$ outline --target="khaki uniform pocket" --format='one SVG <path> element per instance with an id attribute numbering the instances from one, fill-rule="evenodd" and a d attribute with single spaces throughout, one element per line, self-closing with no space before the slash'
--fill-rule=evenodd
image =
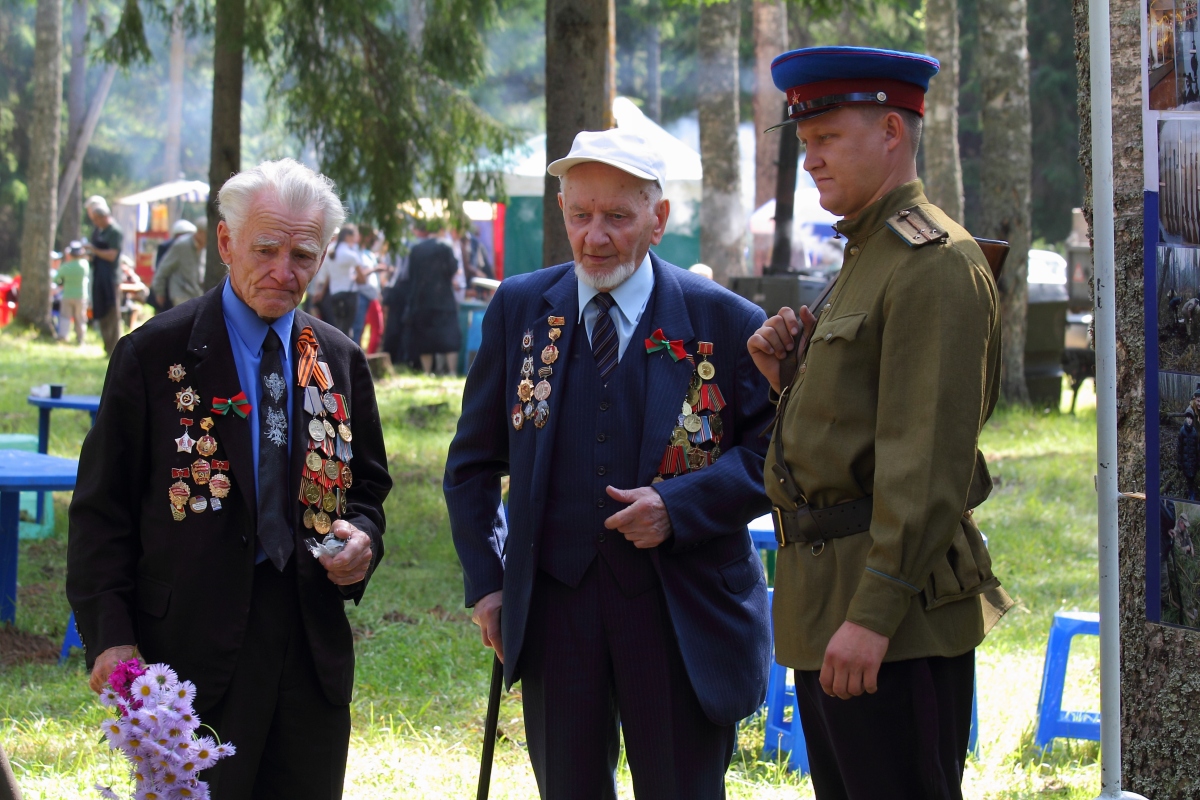
<path id="1" fill-rule="evenodd" d="M 945 559 L 936 566 L 923 591 L 926 611 L 955 602 L 982 595 L 985 617 L 985 628 L 990 629 L 1014 604 L 992 571 L 990 555 L 972 515 L 968 512 L 962 518 Z"/>

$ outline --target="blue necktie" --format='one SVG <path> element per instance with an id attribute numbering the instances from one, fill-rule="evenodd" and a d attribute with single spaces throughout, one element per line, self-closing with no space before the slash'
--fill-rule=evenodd
<path id="1" fill-rule="evenodd" d="M 592 340 L 592 350 L 602 381 L 606 381 L 608 376 L 618 363 L 618 349 L 619 341 L 615 325 L 609 313 L 615 301 L 608 292 L 601 292 L 593 298 L 599 312 L 593 327 Z"/>
<path id="2" fill-rule="evenodd" d="M 283 570 L 293 550 L 293 537 L 288 515 L 287 500 L 289 482 L 287 414 L 288 392 L 280 352 L 283 345 L 274 329 L 268 327 L 260 367 L 260 379 L 264 386 L 259 408 L 260 430 L 257 506 L 257 532 L 259 545 L 278 570 Z"/>

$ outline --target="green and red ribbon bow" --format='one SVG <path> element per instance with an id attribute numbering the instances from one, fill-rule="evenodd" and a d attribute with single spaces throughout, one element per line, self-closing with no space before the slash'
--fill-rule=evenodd
<path id="1" fill-rule="evenodd" d="M 212 412 L 221 415 L 227 415 L 231 410 L 242 418 L 246 418 L 248 414 L 252 409 L 244 392 L 240 392 L 236 395 L 228 399 L 217 397 L 213 398 Z"/>
<path id="2" fill-rule="evenodd" d="M 667 350 L 675 362 L 687 357 L 687 353 L 684 349 L 682 340 L 668 340 L 660 327 L 648 338 L 645 341 L 646 352 L 649 354 L 663 350 Z"/>

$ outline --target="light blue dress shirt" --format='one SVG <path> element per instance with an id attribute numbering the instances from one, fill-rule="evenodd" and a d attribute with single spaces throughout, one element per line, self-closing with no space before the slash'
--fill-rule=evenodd
<path id="1" fill-rule="evenodd" d="M 260 447 L 260 427 L 259 410 L 264 390 L 259 377 L 264 341 L 267 335 L 268 325 L 243 301 L 233 291 L 230 281 L 226 278 L 222 293 L 222 307 L 241 389 L 245 393 L 254 410 L 248 416 L 253 457 L 256 495 L 258 491 L 258 470 Z M 293 310 L 274 322 L 269 327 L 275 330 L 284 346 L 281 350 L 282 363 L 287 394 L 286 410 L 288 422 L 288 437 L 289 455 L 293 440 L 292 399 L 296 389 L 292 375 L 290 344 L 295 311 Z M 260 545 L 256 562 L 266 559 Z M 230 396 L 238 392 L 230 390 Z"/>
<path id="2" fill-rule="evenodd" d="M 621 284 L 609 292 L 619 313 L 609 312 L 615 326 L 619 340 L 618 361 L 622 357 L 642 317 L 654 287 L 654 273 L 648 252 L 635 272 Z M 577 280 L 580 319 L 585 325 L 586 332 L 590 344 L 599 309 L 592 301 L 600 291 Z"/>

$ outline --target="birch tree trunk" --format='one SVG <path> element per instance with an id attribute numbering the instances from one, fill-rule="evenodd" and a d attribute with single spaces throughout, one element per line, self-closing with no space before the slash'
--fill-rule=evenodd
<path id="1" fill-rule="evenodd" d="M 1008 241 L 1011 248 L 999 286 L 1002 324 L 1002 394 L 1010 402 L 1029 403 L 1029 396 L 1024 373 L 1024 354 L 1026 331 L 1028 251 L 1030 247 L 1032 159 L 1026 12 L 1026 0 L 982 0 L 979 5 L 981 94 L 982 98 L 982 230 L 975 235 Z"/>
<path id="2" fill-rule="evenodd" d="M 700 14 L 697 78 L 701 156 L 703 169 L 701 213 L 701 260 L 712 267 L 715 280 L 728 287 L 730 277 L 746 274 L 743 251 L 744 223 L 740 189 L 739 152 L 737 131 L 739 122 L 739 90 L 738 47 L 740 31 L 740 7 L 734 0 L 702 6 Z"/>
<path id="3" fill-rule="evenodd" d="M 216 203 L 219 190 L 230 177 L 240 171 L 240 122 L 244 69 L 246 0 L 215 0 L 213 68 L 213 100 L 209 182 L 210 187 L 207 212 L 210 234 L 207 241 L 206 265 L 203 286 L 206 290 L 217 286 L 228 272 L 218 252 L 216 231 L 220 216 Z"/>
<path id="4" fill-rule="evenodd" d="M 186 38 L 183 27 L 183 6 L 181 2 L 173 10 L 170 40 L 169 75 L 165 147 L 164 145 L 163 182 L 179 180 L 181 171 L 181 139 L 185 60 L 186 56 Z"/>
<path id="5" fill-rule="evenodd" d="M 27 174 L 28 194 L 21 245 L 21 288 L 17 320 L 36 329 L 40 335 L 52 337 L 54 333 L 51 321 L 49 256 L 57 223 L 58 165 L 62 92 L 62 57 L 63 13 L 62 0 L 37 0 L 35 21 L 35 45 L 32 102 L 30 118 L 30 150 Z"/>
<path id="6" fill-rule="evenodd" d="M 602 130 L 611 127 L 611 44 L 615 29 L 615 15 L 612 0 L 546 0 L 546 153 L 547 163 L 566 156 L 577 133 L 583 130 Z M 546 175 L 543 202 L 543 267 L 570 261 L 573 257 L 558 204 L 559 178 Z"/>
<path id="7" fill-rule="evenodd" d="M 773 59 L 788 49 L 787 34 L 787 9 L 781 0 L 754 0 L 753 11 L 755 61 L 753 110 L 756 142 L 755 159 L 755 208 L 760 207 L 775 196 L 778 171 L 779 135 L 795 135 L 790 128 L 764 134 L 766 129 L 781 122 L 784 96 L 773 84 L 770 67 Z"/>
<path id="8" fill-rule="evenodd" d="M 73 152 L 79 137 L 82 133 L 87 111 L 86 88 L 87 73 L 86 54 L 87 14 L 87 0 L 72 0 L 70 73 L 68 80 L 68 138 L 67 153 Z M 61 208 L 57 214 L 61 221 L 60 230 L 63 244 L 82 238 L 82 174 L 72 182 L 68 193 L 58 198 Z"/>
<path id="9" fill-rule="evenodd" d="M 1118 516 L 1120 594 L 1122 754 L 1123 789 L 1157 800 L 1193 800 L 1200 785 L 1200 761 L 1189 755 L 1200 751 L 1200 716 L 1196 715 L 1194 698 L 1200 695 L 1200 674 L 1196 667 L 1196 655 L 1200 650 L 1200 632 L 1147 622 L 1147 602 L 1159 602 L 1157 585 L 1147 599 L 1147 510 L 1143 502 L 1121 502 Z M 1114 0 L 1110 8 L 1112 76 L 1116 299 L 1118 484 L 1122 491 L 1146 491 L 1146 413 L 1158 416 L 1158 409 L 1146 409 L 1145 383 L 1158 377 L 1147 373 L 1144 307 L 1144 197 L 1140 15 L 1137 0 Z M 1080 160 L 1086 177 L 1085 213 L 1090 225 L 1092 214 L 1088 9 L 1087 0 L 1074 0 L 1076 59 L 1079 88 Z"/>
<path id="10" fill-rule="evenodd" d="M 922 148 L 924 157 L 926 194 L 932 202 L 961 224 L 963 220 L 963 180 L 958 137 L 959 35 L 957 0 L 927 0 L 925 22 L 927 52 L 941 62 L 941 70 L 931 81 L 925 100 L 926 107 Z"/>

